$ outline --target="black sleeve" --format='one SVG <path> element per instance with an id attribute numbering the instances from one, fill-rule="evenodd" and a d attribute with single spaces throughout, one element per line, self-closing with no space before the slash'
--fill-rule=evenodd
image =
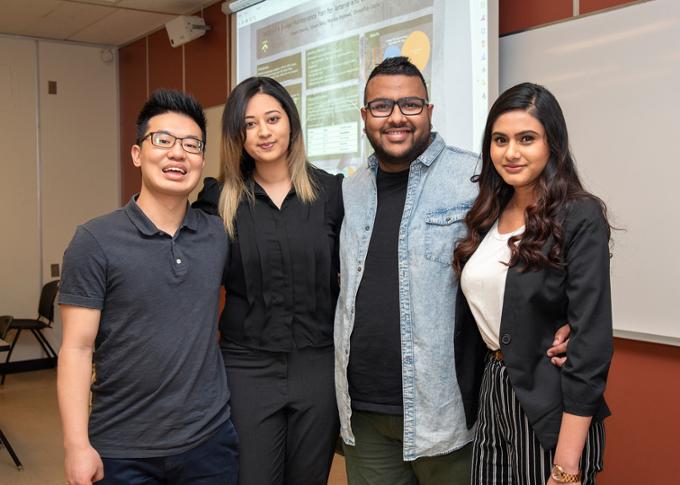
<path id="1" fill-rule="evenodd" d="M 567 273 L 566 292 L 568 300 L 568 322 L 572 330 L 567 350 L 567 360 L 561 371 L 564 412 L 582 416 L 594 416 L 601 405 L 612 355 L 612 318 L 610 276 L 609 229 L 598 202 L 591 200 L 574 202 L 565 223 L 566 234 L 565 259 Z"/>
<path id="2" fill-rule="evenodd" d="M 219 201 L 222 188 L 222 184 L 217 179 L 210 177 L 206 177 L 204 180 L 204 184 L 202 189 L 199 193 L 196 201 L 192 205 L 193 208 L 199 209 L 209 214 L 219 216 Z"/>
<path id="3" fill-rule="evenodd" d="M 334 179 L 336 192 L 336 200 L 335 204 L 336 208 L 336 216 L 338 234 L 344 217 L 344 203 L 343 199 L 342 188 L 344 176 L 340 173 L 335 175 Z"/>

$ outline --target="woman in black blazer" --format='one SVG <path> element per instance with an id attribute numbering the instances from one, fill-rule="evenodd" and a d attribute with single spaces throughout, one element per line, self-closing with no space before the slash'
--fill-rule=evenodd
<path id="1" fill-rule="evenodd" d="M 603 419 L 610 414 L 603 395 L 612 353 L 612 324 L 609 270 L 610 227 L 603 201 L 583 190 L 569 149 L 566 123 L 556 98 L 542 86 L 524 82 L 504 92 L 493 105 L 487 119 L 482 149 L 482 169 L 478 179 L 480 194 L 465 219 L 469 234 L 456 247 L 453 263 L 461 281 L 456 320 L 455 342 L 456 368 L 469 427 L 478 419 L 473 455 L 473 484 L 518 484 L 595 483 L 595 475 L 602 467 L 604 440 Z M 552 365 L 543 350 L 551 346 L 555 330 L 566 320 L 572 328 L 566 363 L 561 369 Z"/>

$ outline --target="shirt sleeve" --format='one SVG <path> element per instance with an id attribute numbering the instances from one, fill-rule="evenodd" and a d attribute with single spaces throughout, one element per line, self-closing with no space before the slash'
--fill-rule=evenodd
<path id="1" fill-rule="evenodd" d="M 610 276 L 609 228 L 597 201 L 588 200 L 574 204 L 571 211 L 572 217 L 567 218 L 575 221 L 572 230 L 565 224 L 566 234 L 572 234 L 565 247 L 567 276 L 566 291 L 568 302 L 568 323 L 572 329 L 567 350 L 567 360 L 562 369 L 562 388 L 565 412 L 582 416 L 594 416 L 601 405 L 612 355 L 612 318 Z"/>
<path id="2" fill-rule="evenodd" d="M 344 177 L 342 173 L 335 175 L 334 179 L 335 185 L 336 202 L 335 203 L 336 211 L 336 215 L 335 220 L 337 221 L 337 225 L 338 233 L 344 217 L 344 205 L 342 189 L 343 181 Z"/>
<path id="3" fill-rule="evenodd" d="M 81 226 L 77 230 L 64 255 L 62 277 L 60 284 L 58 303 L 64 305 L 71 305 L 102 310 L 106 293 L 107 265 L 107 260 L 101 247 L 94 237 L 88 230 Z"/>
<path id="4" fill-rule="evenodd" d="M 206 177 L 204 180 L 204 184 L 202 189 L 199 193 L 196 201 L 192 205 L 193 208 L 199 209 L 209 214 L 219 216 L 219 201 L 222 188 L 222 184 L 217 179 L 210 177 Z"/>

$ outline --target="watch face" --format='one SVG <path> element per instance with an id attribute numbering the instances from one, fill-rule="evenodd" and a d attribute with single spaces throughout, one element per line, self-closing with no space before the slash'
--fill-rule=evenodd
<path id="1" fill-rule="evenodd" d="M 556 481 L 560 483 L 572 483 L 580 481 L 580 473 L 574 474 L 568 474 L 564 472 L 562 468 L 558 465 L 553 465 L 551 472 L 551 477 Z"/>
<path id="2" fill-rule="evenodd" d="M 553 467 L 551 474 L 552 478 L 558 481 L 562 480 L 562 471 L 557 468 Z"/>
<path id="3" fill-rule="evenodd" d="M 554 465 L 551 471 L 551 477 L 554 479 L 559 481 L 561 478 L 561 471 L 556 467 Z"/>

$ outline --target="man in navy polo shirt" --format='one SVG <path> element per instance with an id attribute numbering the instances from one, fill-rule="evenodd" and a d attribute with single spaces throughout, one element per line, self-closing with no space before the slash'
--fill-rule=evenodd
<path id="1" fill-rule="evenodd" d="M 137 119 L 137 140 L 131 151 L 133 164 L 141 169 L 142 189 L 125 207 L 81 225 L 65 252 L 59 300 L 63 323 L 63 343 L 59 354 L 58 395 L 64 435 L 66 480 L 72 485 L 106 483 L 236 484 L 238 439 L 229 418 L 229 393 L 216 335 L 220 282 L 229 244 L 220 219 L 188 206 L 187 196 L 201 180 L 206 132 L 204 111 L 194 99 L 176 91 L 156 91 L 148 100 Z M 92 382 L 92 363 L 97 377 Z M 92 408 L 88 418 L 91 390 Z"/>

